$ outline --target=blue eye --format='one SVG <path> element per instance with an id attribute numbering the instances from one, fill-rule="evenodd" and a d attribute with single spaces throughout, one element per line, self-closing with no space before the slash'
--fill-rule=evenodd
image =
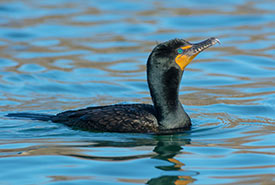
<path id="1" fill-rule="evenodd" d="M 183 52 L 183 49 L 179 48 L 178 50 L 177 48 L 177 53 L 180 54 L 184 53 Z"/>

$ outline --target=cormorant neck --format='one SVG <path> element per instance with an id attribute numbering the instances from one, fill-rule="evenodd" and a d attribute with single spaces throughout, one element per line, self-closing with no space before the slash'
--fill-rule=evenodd
<path id="1" fill-rule="evenodd" d="M 171 67 L 166 70 L 161 67 L 159 68 L 156 66 L 152 66 L 152 64 L 148 62 L 147 65 L 147 79 L 152 99 L 155 108 L 157 113 L 157 118 L 162 129 L 188 128 L 190 126 L 191 122 L 189 117 L 184 110 L 180 101 L 179 100 L 179 88 L 183 72 L 179 68 Z"/>

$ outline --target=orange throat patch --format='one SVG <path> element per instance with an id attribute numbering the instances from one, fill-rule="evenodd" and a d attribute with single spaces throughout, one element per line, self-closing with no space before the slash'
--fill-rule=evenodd
<path id="1" fill-rule="evenodd" d="M 181 69 L 183 71 L 187 65 L 191 62 L 190 57 L 186 55 L 181 55 L 179 54 L 175 59 L 175 61 Z"/>
<path id="2" fill-rule="evenodd" d="M 185 68 L 192 60 L 194 58 L 198 55 L 196 54 L 192 56 L 190 56 L 182 54 L 178 54 L 176 58 L 175 57 L 175 61 L 181 69 L 183 71 Z M 192 45 L 188 45 L 180 48 L 183 50 L 184 50 L 188 49 L 192 47 Z"/>

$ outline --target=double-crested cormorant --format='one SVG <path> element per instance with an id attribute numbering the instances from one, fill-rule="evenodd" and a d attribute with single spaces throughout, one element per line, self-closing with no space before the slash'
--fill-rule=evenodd
<path id="1" fill-rule="evenodd" d="M 150 93 L 153 101 L 153 105 L 145 104 L 119 104 L 104 106 L 90 107 L 83 109 L 66 111 L 55 115 L 24 113 L 13 113 L 6 115 L 9 117 L 22 117 L 36 120 L 49 121 L 60 123 L 74 128 L 92 131 L 117 132 L 146 133 L 171 133 L 180 132 L 190 128 L 191 124 L 191 120 L 183 108 L 178 96 L 179 92 L 179 87 L 184 69 L 197 55 L 205 49 L 216 44 L 219 40 L 215 38 L 209 38 L 210 39 L 194 44 L 182 39 L 174 39 L 159 44 L 154 48 L 149 57 L 147 63 L 147 81 L 149 85 Z"/>

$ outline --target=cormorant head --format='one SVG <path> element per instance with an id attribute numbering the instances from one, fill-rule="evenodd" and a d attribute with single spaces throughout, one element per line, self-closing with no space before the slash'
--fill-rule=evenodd
<path id="1" fill-rule="evenodd" d="M 216 44 L 216 43 L 220 43 L 218 39 L 212 37 L 208 39 L 198 43 L 193 44 L 183 39 L 175 39 L 164 42 L 157 45 L 153 50 L 149 58 L 148 63 L 149 66 L 154 68 L 155 67 L 157 68 L 168 69 L 172 67 L 175 67 L 183 71 L 188 64 L 201 52 L 206 49 Z"/>
<path id="2" fill-rule="evenodd" d="M 162 129 L 187 128 L 191 126 L 191 122 L 189 117 L 184 110 L 178 96 L 179 92 L 179 87 L 184 69 L 199 53 L 220 41 L 215 38 L 210 38 L 206 40 L 199 43 L 193 44 L 185 40 L 181 39 L 175 39 L 165 42 L 159 44 L 154 48 L 149 57 L 147 63 L 147 78 L 152 99 L 155 108 L 157 113 L 157 118 Z"/>

